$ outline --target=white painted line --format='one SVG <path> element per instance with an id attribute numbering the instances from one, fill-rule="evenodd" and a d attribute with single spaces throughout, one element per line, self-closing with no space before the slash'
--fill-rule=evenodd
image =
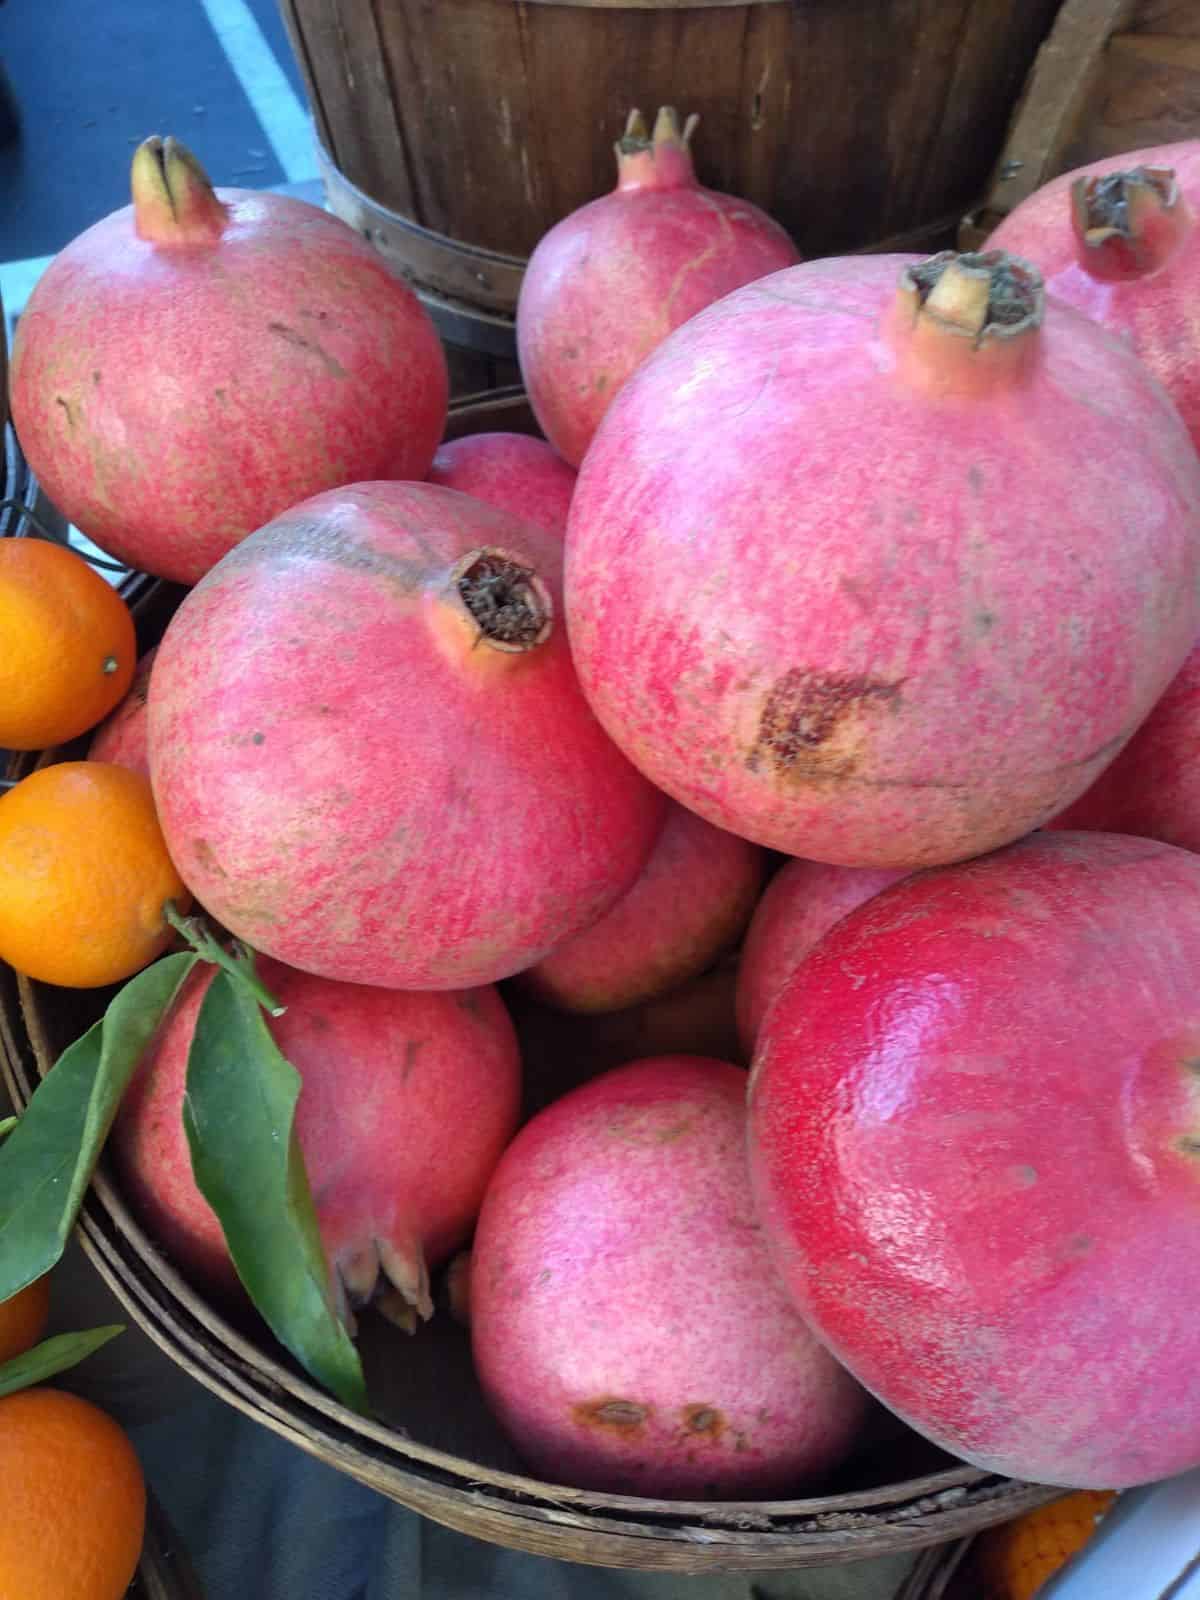
<path id="1" fill-rule="evenodd" d="M 307 182 L 319 176 L 308 113 L 293 90 L 258 23 L 245 0 L 199 0 L 289 183 Z"/>
<path id="2" fill-rule="evenodd" d="M 5 314 L 11 326 L 13 319 L 22 311 L 37 280 L 54 257 L 45 256 L 0 264 L 0 296 L 3 300 Z"/>

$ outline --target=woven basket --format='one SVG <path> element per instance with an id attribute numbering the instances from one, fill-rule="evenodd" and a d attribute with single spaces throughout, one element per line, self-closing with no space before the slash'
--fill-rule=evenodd
<path id="1" fill-rule="evenodd" d="M 106 1164 L 102 1163 L 83 1208 L 79 1229 L 84 1247 L 131 1317 L 181 1366 L 210 1389 L 303 1449 L 403 1505 L 468 1534 L 531 1553 L 601 1565 L 698 1573 L 821 1566 L 945 1543 L 1049 1501 L 1062 1492 L 991 1475 L 953 1461 L 881 1411 L 875 1434 L 820 1495 L 787 1501 L 686 1502 L 588 1492 L 527 1477 L 487 1412 L 474 1377 L 466 1333 L 444 1314 L 412 1337 L 371 1316 L 363 1317 L 359 1343 L 377 1416 L 360 1418 L 308 1381 L 256 1320 L 232 1321 L 195 1292 L 129 1212 Z M 529 1111 L 563 1088 L 562 1063 L 571 1060 L 576 1080 L 638 1055 L 685 1049 L 739 1059 L 732 1010 L 733 968 L 726 964 L 660 1003 L 580 1023 L 512 999 L 526 1064 Z M 0 967 L 0 1063 L 18 1108 L 26 1103 L 42 1072 L 100 1013 L 110 993 L 59 990 L 25 980 Z M 495 429 L 534 432 L 533 420 L 519 391 L 498 391 L 454 404 L 449 431 L 452 436 Z M 134 602 L 142 650 L 157 640 L 182 591 L 156 583 L 140 590 Z M 29 770 L 31 758 L 12 758 L 11 776 Z"/>

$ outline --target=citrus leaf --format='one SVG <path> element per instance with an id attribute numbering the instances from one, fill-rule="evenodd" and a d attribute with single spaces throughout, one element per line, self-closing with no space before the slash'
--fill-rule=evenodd
<path id="1" fill-rule="evenodd" d="M 39 1344 L 28 1351 L 0 1365 L 0 1398 L 48 1379 L 74 1366 L 124 1331 L 124 1325 L 109 1325 L 86 1331 L 58 1335 Z"/>
<path id="2" fill-rule="evenodd" d="M 311 1375 L 355 1411 L 367 1410 L 365 1382 L 357 1351 L 334 1308 L 330 1275 L 293 1119 L 302 1081 L 294 1067 L 281 1055 L 251 990 L 226 972 L 217 971 L 201 1005 L 190 1050 L 183 1116 L 195 1181 L 220 1222 L 234 1265 L 251 1299 L 276 1336 Z"/>
<path id="3" fill-rule="evenodd" d="M 16 1126 L 0 1144 L 0 1301 L 7 1299 L 52 1268 L 60 1258 L 123 1093 L 153 1033 L 198 959 L 194 954 L 167 955 L 129 980 L 112 999 L 103 1017 L 65 1051 L 35 1091 Z"/>

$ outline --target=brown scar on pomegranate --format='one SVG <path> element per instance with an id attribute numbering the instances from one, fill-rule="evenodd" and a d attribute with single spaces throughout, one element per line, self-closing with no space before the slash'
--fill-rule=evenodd
<path id="1" fill-rule="evenodd" d="M 617 1397 L 603 1397 L 593 1401 L 581 1402 L 572 1408 L 572 1414 L 575 1420 L 582 1425 L 612 1432 L 620 1436 L 631 1436 L 641 1431 L 651 1413 L 651 1408 L 634 1401 Z"/>
<path id="2" fill-rule="evenodd" d="M 890 681 L 859 675 L 825 673 L 794 667 L 775 682 L 765 697 L 756 740 L 745 762 L 749 770 L 757 771 L 766 759 L 780 776 L 796 779 L 842 778 L 851 775 L 857 766 L 859 744 L 865 718 L 872 708 L 896 711 L 905 679 Z"/>
<path id="3" fill-rule="evenodd" d="M 682 1408 L 683 1425 L 689 1434 L 705 1436 L 714 1441 L 720 1438 L 726 1427 L 724 1416 L 718 1408 L 705 1404 L 691 1404 Z"/>

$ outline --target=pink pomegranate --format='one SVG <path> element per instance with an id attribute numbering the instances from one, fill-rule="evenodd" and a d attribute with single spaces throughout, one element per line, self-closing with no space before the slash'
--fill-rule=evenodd
<path id="1" fill-rule="evenodd" d="M 717 829 L 682 807 L 673 805 L 644 869 L 624 896 L 597 922 L 566 939 L 520 978 L 540 1000 L 570 1012 L 608 1012 L 662 996 L 705 970 L 739 936 L 751 914 L 762 885 L 765 864 L 762 850 L 739 837 Z"/>
<path id="2" fill-rule="evenodd" d="M 214 918 L 253 947 L 297 967 L 343 981 L 413 989 L 466 988 L 511 975 L 605 913 L 639 874 L 662 824 L 667 801 L 633 769 L 602 732 L 579 691 L 559 614 L 561 540 L 463 494 L 420 482 L 349 486 L 305 502 L 239 544 L 184 598 L 159 647 L 148 704 L 151 773 L 162 826 L 181 875 Z"/>
<path id="3" fill-rule="evenodd" d="M 1110 766 L 1106 768 L 1089 790 L 1047 826 L 1056 829 L 1096 829 L 1138 835 L 1200 852 L 1200 645 L 1196 646 L 1149 716 Z"/>
<path id="4" fill-rule="evenodd" d="M 92 735 L 87 758 L 125 766 L 149 776 L 146 709 L 150 676 L 158 647 L 153 647 L 139 659 L 130 687 L 125 697 Z"/>
<path id="5" fill-rule="evenodd" d="M 343 1315 L 375 1298 L 381 1309 L 402 1324 L 431 1314 L 429 1272 L 452 1255 L 470 1233 L 488 1178 L 518 1123 L 521 1068 L 515 1036 L 503 1003 L 492 988 L 435 994 L 416 994 L 330 982 L 263 960 L 259 973 L 286 1010 L 268 1022 L 275 1041 L 303 1079 L 295 1125 Z M 215 969 L 205 965 L 196 970 L 140 1066 L 118 1112 L 112 1141 L 126 1188 L 153 1235 L 182 1268 L 221 1293 L 236 1290 L 237 1281 L 218 1221 L 194 1183 L 182 1116 L 188 1053 L 198 1014 Z"/>
<path id="6" fill-rule="evenodd" d="M 133 156 L 131 205 L 101 220 L 61 251 L 38 281 L 18 324 L 11 365 L 11 408 L 25 454 L 57 508 L 104 548 L 135 567 L 190 584 L 245 535 L 300 500 L 332 486 L 370 478 L 421 478 L 429 467 L 446 419 L 448 382 L 445 361 L 433 325 L 416 297 L 350 227 L 314 206 L 267 192 L 212 188 L 194 156 L 175 140 L 151 138 Z"/>
<path id="7" fill-rule="evenodd" d="M 545 441 L 526 435 L 503 431 L 469 435 L 441 444 L 426 480 L 472 495 L 520 519 L 531 521 L 563 537 L 576 473 Z"/>
<path id="8" fill-rule="evenodd" d="M 746 1055 L 751 1056 L 767 1008 L 798 965 L 843 916 L 906 874 L 895 869 L 847 868 L 796 859 L 788 863 L 772 878 L 756 909 L 745 938 L 738 973 L 736 1004 L 739 1036 Z"/>
<path id="9" fill-rule="evenodd" d="M 1011 256 L 943 254 L 929 259 L 869 256 L 812 262 L 738 291 L 676 331 L 627 385 L 598 432 L 573 496 L 566 551 L 566 593 L 573 654 L 586 695 L 613 738 L 655 783 L 710 822 L 786 853 L 838 865 L 909 868 L 971 856 L 1030 831 L 1085 790 L 1152 707 L 1200 633 L 1200 461 L 1171 403 L 1130 351 L 1077 313 L 1044 297 L 1036 271 Z"/>
<path id="10" fill-rule="evenodd" d="M 1200 1463 L 1200 1335 L 1189 1296 L 1180 1293 L 1194 1262 L 1200 1179 L 1200 858 L 1167 845 L 1114 834 L 1040 833 L 991 856 L 899 882 L 845 918 L 799 968 L 766 1017 L 750 1091 L 750 1150 L 757 1209 L 794 1301 L 833 1352 L 890 1408 L 938 1444 L 986 1470 L 1068 1487 L 1122 1487 L 1168 1476 Z"/>
<path id="11" fill-rule="evenodd" d="M 702 1057 L 674 1056 L 644 1060 L 610 1071 L 545 1108 L 516 1136 L 493 1176 L 480 1214 L 470 1268 L 470 1315 L 475 1363 L 487 1400 L 533 1470 L 557 1484 L 654 1496 L 747 1498 L 791 1493 L 846 1455 L 864 1415 L 864 1396 L 794 1314 L 771 1267 L 752 1214 L 745 1154 L 745 1074 L 735 1066 Z"/>
<path id="12" fill-rule="evenodd" d="M 750 202 L 698 185 L 688 144 L 698 118 L 690 118 L 682 133 L 674 109 L 661 109 L 651 137 L 639 112 L 631 112 L 624 137 L 615 146 L 619 178 L 615 191 L 571 213 L 548 232 L 534 250 L 523 279 L 517 310 L 517 339 L 522 376 L 538 421 L 550 442 L 570 462 L 578 467 L 610 402 L 636 368 L 674 328 L 734 289 L 800 260 L 786 232 Z"/>
<path id="13" fill-rule="evenodd" d="M 1200 445 L 1200 328 L 1194 312 L 1200 296 L 1200 139 L 1121 154 L 1075 170 L 1049 182 L 1023 202 L 996 229 L 988 245 L 1017 253 L 1034 262 L 1044 275 L 1047 291 L 1126 339 L 1171 396 L 1195 440 Z"/>

